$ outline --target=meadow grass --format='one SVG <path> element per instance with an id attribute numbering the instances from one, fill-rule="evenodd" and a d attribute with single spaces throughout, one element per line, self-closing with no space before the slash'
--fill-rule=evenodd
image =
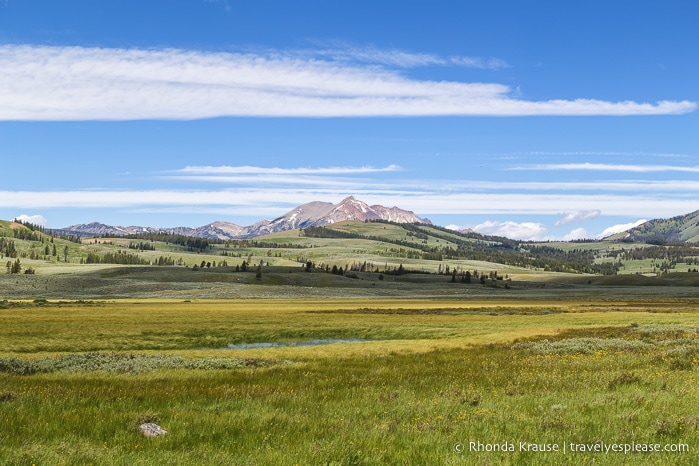
<path id="1" fill-rule="evenodd" d="M 224 349 L 230 344 L 270 342 L 275 343 L 297 343 L 312 340 L 354 339 L 367 341 L 338 351 L 382 351 L 421 345 L 423 351 L 438 347 L 505 342 L 530 335 L 550 335 L 565 329 L 578 327 L 641 324 L 689 324 L 695 319 L 699 303 L 685 302 L 681 309 L 673 303 L 647 301 L 629 302 L 581 302 L 488 300 L 388 299 L 263 300 L 248 299 L 244 300 L 158 301 L 154 300 L 94 301 L 80 303 L 55 301 L 7 302 L 0 312 L 0 355 L 103 351 L 168 351 Z M 315 354 L 315 348 L 275 348 L 277 353 L 290 352 Z"/>
<path id="2" fill-rule="evenodd" d="M 691 464 L 699 447 L 699 391 L 696 386 L 699 357 L 698 307 L 695 301 L 628 300 L 615 302 L 412 300 L 299 300 L 56 302 L 5 302 L 0 321 L 0 464 L 271 464 L 620 464 Z M 619 453 L 571 452 L 569 444 L 599 444 L 686 445 L 690 452 Z M 302 347 L 292 346 L 238 350 L 215 349 L 240 341 L 296 342 L 313 339 L 356 338 L 367 341 Z M 143 420 L 155 421 L 169 432 L 165 437 L 146 439 L 135 428 Z M 519 442 L 567 446 L 567 453 L 521 451 Z M 472 451 L 471 442 L 482 450 L 509 443 L 515 452 Z M 11 367 L 37 367 L 41 370 L 22 372 Z"/>

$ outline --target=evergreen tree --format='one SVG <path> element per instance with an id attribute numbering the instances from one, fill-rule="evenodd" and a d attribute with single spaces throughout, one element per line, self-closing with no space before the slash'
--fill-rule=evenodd
<path id="1" fill-rule="evenodd" d="M 11 274 L 19 274 L 21 270 L 21 266 L 20 261 L 21 260 L 17 259 L 16 260 L 13 264 L 12 262 L 11 270 Z"/>

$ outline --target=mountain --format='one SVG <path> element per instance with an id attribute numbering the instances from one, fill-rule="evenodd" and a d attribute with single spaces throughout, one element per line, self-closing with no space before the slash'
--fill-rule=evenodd
<path id="1" fill-rule="evenodd" d="M 63 229 L 53 231 L 63 234 L 70 234 L 80 236 L 122 236 L 147 233 L 166 233 L 178 235 L 196 237 L 216 239 L 227 239 L 244 237 L 246 233 L 246 228 L 232 223 L 224 222 L 216 222 L 196 228 L 186 227 L 162 228 L 135 226 L 112 226 L 100 223 L 95 222 L 87 224 L 80 224 L 67 227 Z"/>
<path id="2" fill-rule="evenodd" d="M 699 242 L 699 210 L 688 214 L 666 219 L 659 219 L 651 220 L 631 229 L 619 234 L 612 236 L 606 239 L 616 239 L 630 242 L 634 242 L 654 244 L 662 244 L 674 242 Z"/>
<path id="3" fill-rule="evenodd" d="M 395 207 L 388 208 L 380 205 L 371 206 L 351 196 L 337 204 L 315 201 L 299 206 L 282 216 L 271 220 L 265 220 L 246 227 L 226 222 L 216 222 L 197 228 L 184 227 L 168 228 L 158 228 L 134 226 L 123 227 L 119 226 L 111 226 L 95 222 L 88 224 L 75 225 L 59 230 L 65 233 L 83 236 L 97 236 L 106 235 L 123 236 L 131 234 L 148 233 L 167 233 L 204 238 L 221 239 L 249 238 L 282 231 L 313 226 L 322 226 L 346 220 L 384 220 L 399 223 L 432 223 L 427 219 L 420 218 L 412 212 Z"/>
<path id="4" fill-rule="evenodd" d="M 263 221 L 248 227 L 247 236 L 252 237 L 281 231 L 314 226 L 322 226 L 346 220 L 356 220 L 360 221 L 373 220 L 384 220 L 399 223 L 432 223 L 427 219 L 423 219 L 417 216 L 412 212 L 393 207 L 389 208 L 378 205 L 371 206 L 351 196 L 336 204 L 325 202 L 313 202 L 299 206 L 282 216 L 270 221 Z"/>

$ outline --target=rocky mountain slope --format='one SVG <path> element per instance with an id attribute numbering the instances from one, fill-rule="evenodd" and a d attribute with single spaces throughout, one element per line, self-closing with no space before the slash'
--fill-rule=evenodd
<path id="1" fill-rule="evenodd" d="M 313 226 L 321 226 L 347 220 L 384 220 L 399 223 L 431 223 L 430 221 L 419 217 L 412 212 L 395 207 L 388 208 L 380 205 L 371 206 L 351 196 L 337 204 L 315 201 L 299 206 L 282 216 L 272 220 L 265 220 L 246 227 L 227 222 L 220 221 L 196 228 L 183 227 L 167 228 L 159 228 L 136 226 L 111 226 L 95 222 L 87 224 L 74 225 L 61 230 L 66 233 L 84 236 L 99 236 L 106 235 L 123 236 L 131 234 L 163 232 L 195 237 L 223 239 L 248 238 L 288 230 Z"/>

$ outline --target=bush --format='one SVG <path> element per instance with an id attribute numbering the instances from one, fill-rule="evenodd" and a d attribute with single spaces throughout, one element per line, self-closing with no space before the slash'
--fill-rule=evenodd
<path id="1" fill-rule="evenodd" d="M 61 371 L 66 372 L 91 372 L 100 371 L 116 373 L 137 373 L 148 372 L 163 369 L 196 369 L 200 370 L 223 369 L 233 369 L 247 367 L 258 367 L 266 364 L 263 360 L 248 358 L 213 358 L 187 359 L 177 355 L 159 355 L 124 353 L 107 353 L 92 352 L 64 355 L 53 358 L 45 358 L 24 360 L 12 357 L 8 358 L 0 358 L 0 371 L 20 375 L 28 375 Z"/>
<path id="2" fill-rule="evenodd" d="M 600 351 L 636 351 L 646 349 L 653 346 L 652 344 L 636 340 L 628 340 L 620 338 L 606 338 L 584 337 L 582 338 L 571 338 L 553 341 L 546 339 L 541 341 L 520 343 L 514 345 L 512 349 L 526 349 L 535 353 L 542 354 L 590 354 Z"/>

